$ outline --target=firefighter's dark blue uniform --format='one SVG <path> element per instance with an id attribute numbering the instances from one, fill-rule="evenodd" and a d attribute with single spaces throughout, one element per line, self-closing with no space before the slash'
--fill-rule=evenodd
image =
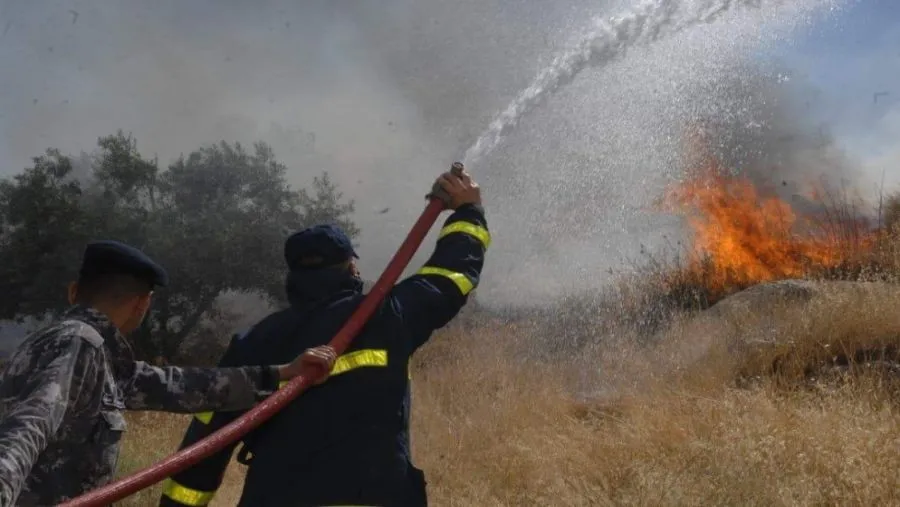
<path id="1" fill-rule="evenodd" d="M 307 391 L 244 440 L 238 459 L 249 465 L 240 506 L 269 507 L 351 505 L 414 507 L 427 506 L 424 474 L 411 464 L 409 431 L 410 395 L 408 364 L 411 354 L 428 340 L 433 331 L 447 324 L 465 304 L 469 293 L 477 286 L 490 238 L 482 207 L 464 204 L 444 222 L 433 254 L 419 272 L 396 285 L 347 351 L 337 359 L 328 381 Z M 243 335 L 235 337 L 220 364 L 224 366 L 285 363 L 309 347 L 327 343 L 352 314 L 363 298 L 361 281 L 344 270 L 303 268 L 295 263 L 296 258 L 335 260 L 335 256 L 356 256 L 345 236 L 335 228 L 319 227 L 296 234 L 286 243 L 286 256 L 291 266 L 287 286 L 291 307 L 268 316 Z M 168 479 L 160 506 L 202 506 L 209 503 L 219 486 L 236 444 Z M 231 421 L 242 413 L 197 414 L 182 443 L 183 449 Z"/>

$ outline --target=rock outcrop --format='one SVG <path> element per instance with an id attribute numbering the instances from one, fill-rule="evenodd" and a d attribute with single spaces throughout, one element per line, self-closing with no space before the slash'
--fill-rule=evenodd
<path id="1" fill-rule="evenodd" d="M 687 331 L 702 337 L 709 350 L 723 350 L 737 363 L 740 370 L 752 375 L 786 368 L 796 373 L 813 371 L 826 365 L 839 366 L 845 369 L 854 364 L 898 364 L 897 352 L 900 348 L 900 285 L 881 282 L 787 280 L 758 285 L 724 299 L 709 309 L 699 314 L 689 324 Z"/>

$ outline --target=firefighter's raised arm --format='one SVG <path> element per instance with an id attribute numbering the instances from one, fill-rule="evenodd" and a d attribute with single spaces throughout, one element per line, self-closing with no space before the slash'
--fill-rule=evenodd
<path id="1" fill-rule="evenodd" d="M 443 191 L 442 196 L 448 208 L 455 210 L 444 223 L 439 233 L 436 248 L 426 263 L 416 274 L 397 285 L 391 292 L 391 301 L 395 311 L 401 314 L 410 331 L 410 338 L 413 351 L 423 344 L 434 330 L 444 326 L 460 311 L 467 301 L 469 295 L 478 285 L 486 253 L 491 241 L 481 197 L 480 188 L 468 172 L 463 169 L 455 174 L 451 172 L 444 173 L 435 182 Z"/>

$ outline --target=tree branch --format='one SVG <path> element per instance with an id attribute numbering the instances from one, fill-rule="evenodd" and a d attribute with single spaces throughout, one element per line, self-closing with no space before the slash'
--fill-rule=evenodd
<path id="1" fill-rule="evenodd" d="M 170 337 L 166 344 L 166 354 L 173 357 L 177 352 L 184 340 L 197 325 L 202 317 L 212 306 L 221 291 L 216 291 L 202 299 L 194 311 L 184 322 L 179 331 Z"/>

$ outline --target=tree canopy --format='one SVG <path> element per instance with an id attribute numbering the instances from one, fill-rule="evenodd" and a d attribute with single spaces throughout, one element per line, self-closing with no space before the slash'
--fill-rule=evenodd
<path id="1" fill-rule="evenodd" d="M 13 319 L 56 314 L 66 308 L 65 285 L 75 278 L 85 243 L 95 239 L 116 239 L 139 247 L 164 266 L 170 275 L 170 286 L 157 290 L 150 314 L 132 340 L 140 357 L 173 357 L 185 339 L 212 310 L 216 299 L 223 291 L 257 292 L 280 303 L 284 298 L 284 276 L 283 241 L 290 233 L 314 223 L 337 223 L 354 239 L 360 232 L 349 217 L 355 210 L 325 173 L 315 178 L 311 189 L 294 189 L 286 182 L 286 166 L 277 161 L 269 145 L 257 142 L 250 151 L 239 144 L 222 143 L 202 147 L 161 170 L 157 161 L 140 155 L 134 138 L 121 132 L 100 139 L 85 178 L 76 176 L 71 159 L 52 149 L 33 159 L 33 167 L 0 183 L 0 318 Z"/>

